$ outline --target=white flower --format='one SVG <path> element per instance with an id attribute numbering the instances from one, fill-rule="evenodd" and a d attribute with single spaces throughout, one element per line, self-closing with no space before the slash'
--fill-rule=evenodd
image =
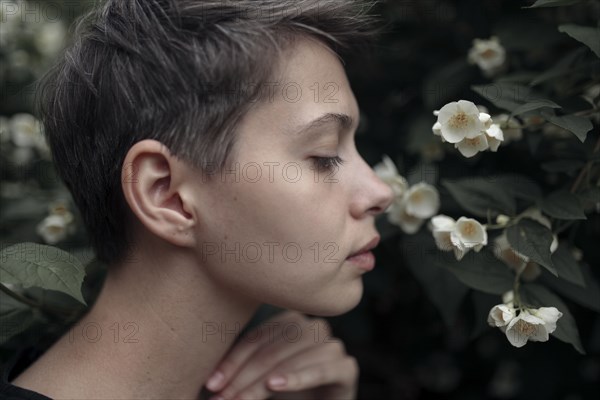
<path id="1" fill-rule="evenodd" d="M 507 217 L 509 216 L 503 214 L 499 214 L 496 218 L 496 223 L 499 225 L 505 225 L 510 221 L 510 217 Z"/>
<path id="2" fill-rule="evenodd" d="M 489 110 L 485 106 L 481 105 L 476 105 L 476 106 L 478 109 L 480 113 L 481 115 L 481 113 L 485 114 L 489 114 Z"/>
<path id="3" fill-rule="evenodd" d="M 490 326 L 495 327 L 503 327 L 509 324 L 516 316 L 516 312 L 512 305 L 504 304 L 500 304 L 494 306 L 489 312 L 487 321 Z"/>
<path id="4" fill-rule="evenodd" d="M 68 222 L 63 216 L 59 215 L 49 215 L 36 226 L 36 232 L 43 238 L 46 243 L 51 244 L 55 244 L 64 239 L 67 235 L 67 228 Z"/>
<path id="5" fill-rule="evenodd" d="M 522 131 L 522 127 L 518 120 L 512 117 L 509 118 L 508 114 L 502 113 L 504 114 L 499 114 L 492 117 L 492 120 L 499 125 L 502 130 L 504 138 L 504 143 L 506 144 L 512 141 L 517 141 L 522 139 L 523 135 Z"/>
<path id="6" fill-rule="evenodd" d="M 425 219 L 431 217 L 439 210 L 440 204 L 439 194 L 436 188 L 433 186 L 424 182 L 420 182 L 410 187 L 405 196 L 406 206 L 406 213 L 412 216 Z"/>
<path id="7" fill-rule="evenodd" d="M 562 317 L 562 313 L 554 307 L 543 307 L 538 309 L 525 309 L 516 317 L 511 320 L 506 327 L 506 334 L 507 338 L 512 345 L 516 347 L 522 347 L 530 340 L 544 342 L 549 339 L 549 334 L 553 332 L 556 328 L 556 323 L 558 319 Z"/>
<path id="8" fill-rule="evenodd" d="M 48 210 L 50 214 L 63 216 L 68 224 L 73 221 L 73 215 L 70 213 L 67 202 L 63 200 L 56 200 L 48 205 Z"/>
<path id="9" fill-rule="evenodd" d="M 485 128 L 479 118 L 479 111 L 474 103 L 464 100 L 460 100 L 457 102 L 452 102 L 445 105 L 439 110 L 438 117 L 439 127 L 441 136 L 447 141 L 451 143 L 457 143 L 466 138 L 472 139 L 480 135 Z"/>
<path id="10" fill-rule="evenodd" d="M 438 115 L 438 119 L 432 127 L 433 134 L 441 137 L 443 142 L 447 141 L 454 144 L 461 154 L 468 158 L 475 156 L 478 153 L 489 149 L 495 153 L 504 139 L 503 131 L 499 124 L 494 123 L 491 117 L 484 106 L 477 106 L 473 103 L 462 100 L 458 102 L 446 104 L 440 111 L 434 111 L 434 115 Z"/>
<path id="11" fill-rule="evenodd" d="M 23 113 L 17 113 L 8 122 L 8 130 L 15 146 L 14 152 L 19 154 L 12 155 L 15 162 L 26 162 L 34 156 L 31 149 L 35 148 L 44 159 L 51 159 L 51 152 L 43 132 L 43 126 L 40 121 L 31 114 Z"/>
<path id="12" fill-rule="evenodd" d="M 451 251 L 454 247 L 451 241 L 450 236 L 451 232 L 455 229 L 456 221 L 452 218 L 445 215 L 437 215 L 430 219 L 429 228 L 432 232 L 438 249 L 445 251 Z"/>
<path id="13" fill-rule="evenodd" d="M 41 122 L 31 114 L 23 113 L 17 113 L 9 120 L 9 130 L 10 130 L 13 143 L 18 147 L 38 147 L 43 140 L 43 137 L 41 131 Z"/>
<path id="14" fill-rule="evenodd" d="M 505 66 L 506 58 L 506 52 L 496 36 L 492 36 L 489 40 L 478 39 L 474 39 L 472 43 L 472 47 L 469 51 L 468 56 L 468 62 L 472 64 L 477 64 L 478 66 L 486 77 L 491 77 L 502 71 Z"/>
<path id="15" fill-rule="evenodd" d="M 473 248 L 476 252 L 480 251 L 483 246 L 487 244 L 487 233 L 484 227 L 477 221 L 473 219 L 465 217 L 460 217 L 456 222 L 455 228 L 450 235 L 451 242 L 454 246 L 455 255 L 458 260 L 462 259 L 467 252 Z"/>
<path id="16" fill-rule="evenodd" d="M 424 222 L 424 219 L 411 215 L 406 212 L 406 202 L 404 198 L 398 198 L 391 204 L 388 216 L 388 220 L 389 222 L 398 226 L 407 234 L 414 234 L 420 229 Z"/>
<path id="17" fill-rule="evenodd" d="M 473 138 L 466 138 L 459 142 L 455 144 L 455 146 L 463 156 L 469 158 L 474 156 L 479 152 L 487 150 L 489 147 L 487 135 L 483 133 Z"/>
<path id="18" fill-rule="evenodd" d="M 41 54 L 48 56 L 54 56 L 62 49 L 67 32 L 63 23 L 59 21 L 53 21 L 51 22 L 46 22 L 41 25 L 35 35 L 34 42 L 37 49 Z"/>
<path id="19" fill-rule="evenodd" d="M 382 158 L 384 160 L 376 165 L 373 168 L 377 176 L 391 187 L 395 196 L 403 196 L 406 192 L 408 188 L 408 183 L 405 178 L 399 175 L 398 171 L 394 163 L 389 156 L 384 154 Z"/>
<path id="20" fill-rule="evenodd" d="M 484 112 L 480 112 L 479 117 L 478 115 L 479 120 L 483 123 L 484 130 L 486 130 L 490 128 L 493 122 L 492 118 L 491 117 L 488 113 Z"/>
<path id="21" fill-rule="evenodd" d="M 500 128 L 498 124 L 493 123 L 486 131 L 487 139 L 489 145 L 489 149 L 493 152 L 496 152 L 498 148 L 504 139 L 503 132 Z"/>
<path id="22" fill-rule="evenodd" d="M 438 249 L 445 251 L 449 251 L 453 250 L 457 260 L 461 260 L 467 252 L 473 249 L 477 252 L 480 251 L 483 246 L 487 244 L 487 233 L 484 227 L 480 223 L 473 219 L 462 217 L 457 221 L 452 218 L 445 215 L 438 215 L 432 218 L 428 226 L 432 232 Z"/>
<path id="23" fill-rule="evenodd" d="M 445 140 L 442 136 L 441 131 L 442 126 L 441 123 L 436 121 L 432 127 L 432 131 L 434 135 L 442 137 L 441 138 L 442 142 L 445 142 Z"/>
<path id="24" fill-rule="evenodd" d="M 502 300 L 504 304 L 512 304 L 514 300 L 514 292 L 513 290 L 509 290 L 502 295 Z"/>

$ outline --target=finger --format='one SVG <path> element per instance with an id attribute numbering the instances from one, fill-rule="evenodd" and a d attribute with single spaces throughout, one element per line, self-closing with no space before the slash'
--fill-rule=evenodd
<path id="1" fill-rule="evenodd" d="M 297 312 L 285 311 L 273 317 L 250 330 L 236 343 L 232 347 L 217 365 L 211 376 L 207 379 L 206 386 L 209 390 L 216 392 L 222 389 L 234 378 L 245 363 L 261 348 L 280 339 L 281 335 L 281 331 L 286 324 L 294 322 L 302 321 L 303 316 Z"/>
<path id="2" fill-rule="evenodd" d="M 297 391 L 314 388 L 320 386 L 334 384 L 339 384 L 350 387 L 353 387 L 358 377 L 359 371 L 358 363 L 354 357 L 348 356 L 341 359 L 338 359 L 330 363 L 324 363 L 311 365 L 297 371 L 281 374 L 281 381 L 286 383 L 277 385 L 269 384 L 269 389 L 275 391 Z"/>
<path id="3" fill-rule="evenodd" d="M 238 372 L 228 383 L 219 394 L 225 398 L 233 398 L 245 388 L 250 386 L 257 381 L 263 386 L 267 374 L 274 368 L 282 362 L 286 360 L 295 360 L 302 356 L 305 350 L 315 346 L 310 335 L 305 334 L 300 336 L 298 341 L 292 342 L 285 339 L 280 340 L 274 344 L 270 344 L 261 348 L 244 364 L 243 369 Z"/>
<path id="4" fill-rule="evenodd" d="M 261 376 L 249 385 L 245 387 L 236 394 L 234 398 L 246 399 L 259 399 L 268 398 L 272 393 L 270 386 L 274 383 L 269 379 L 274 378 L 280 375 L 304 369 L 306 367 L 317 364 L 330 363 L 336 360 L 346 357 L 345 349 L 343 343 L 339 340 L 336 341 L 310 347 L 298 353 L 292 358 L 287 359 L 275 366 L 268 374 Z"/>
<path id="5" fill-rule="evenodd" d="M 282 362 L 275 367 L 269 377 L 280 374 L 300 370 L 312 365 L 330 362 L 347 357 L 345 347 L 342 341 L 337 338 L 333 341 L 314 346 L 304 350 L 302 353 L 293 358 L 287 359 Z"/>

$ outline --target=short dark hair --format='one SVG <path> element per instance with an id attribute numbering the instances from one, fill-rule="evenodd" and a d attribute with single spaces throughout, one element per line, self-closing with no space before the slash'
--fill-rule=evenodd
<path id="1" fill-rule="evenodd" d="M 318 39 L 340 54 L 368 41 L 378 30 L 370 11 L 375 3 L 344 0 L 245 0 L 241 1 L 153 0 L 108 0 L 83 15 L 74 23 L 71 41 L 55 64 L 42 79 L 36 97 L 36 111 L 42 121 L 58 175 L 64 182 L 81 214 L 97 259 L 108 264 L 123 261 L 131 241 L 126 224 L 129 213 L 121 188 L 121 177 L 124 158 L 132 145 L 143 139 L 154 139 L 165 145 L 173 155 L 200 170 L 213 166 L 218 171 L 227 166 L 235 139 L 235 128 L 241 118 L 249 109 L 258 91 L 271 75 L 281 49 L 302 35 Z"/>

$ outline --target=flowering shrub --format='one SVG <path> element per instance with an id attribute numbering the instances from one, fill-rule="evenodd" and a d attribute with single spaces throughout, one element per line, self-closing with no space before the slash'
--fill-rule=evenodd
<path id="1" fill-rule="evenodd" d="M 599 332 L 600 292 L 598 281 L 600 223 L 599 156 L 600 57 L 597 2 L 572 0 L 537 0 L 533 7 L 515 11 L 505 4 L 524 6 L 526 2 L 468 2 L 466 17 L 453 2 L 386 2 L 381 13 L 400 28 L 389 36 L 372 74 L 361 57 L 358 71 L 348 73 L 361 108 L 361 122 L 368 135 L 357 134 L 358 149 L 375 164 L 386 153 L 374 171 L 393 188 L 395 200 L 378 223 L 383 236 L 377 268 L 365 277 L 365 305 L 354 311 L 346 335 L 358 341 L 370 392 L 358 398 L 416 398 L 420 388 L 445 394 L 457 388 L 462 373 L 468 387 L 459 398 L 473 398 L 472 383 L 480 380 L 481 365 L 494 365 L 488 388 L 498 399 L 517 396 L 508 382 L 526 381 L 525 389 L 533 387 L 533 396 L 543 396 L 554 381 L 544 369 L 544 382 L 535 387 L 540 354 L 529 342 L 553 340 L 538 345 L 553 349 L 567 342 L 580 352 L 594 352 L 592 339 Z M 3 100 L 0 104 L 0 238 L 0 346 L 14 348 L 38 339 L 42 332 L 60 331 L 72 321 L 96 292 L 103 270 L 86 246 L 85 233 L 69 194 L 54 175 L 50 154 L 31 106 L 33 84 L 60 50 L 68 18 L 48 20 L 23 17 L 20 10 L 35 10 L 33 2 L 0 0 L 0 83 Z M 589 381 L 597 383 L 597 361 L 577 355 L 577 370 L 586 371 Z M 441 330 L 435 315 L 415 299 L 421 290 L 428 295 L 447 328 Z M 494 347 L 491 336 L 524 355 L 517 364 L 507 349 Z M 478 356 L 469 378 L 463 357 L 469 350 Z M 515 16 L 536 14 L 538 23 L 520 22 Z M 41 253 L 54 261 L 51 268 L 33 257 Z M 57 2 L 76 8 L 93 2 Z M 535 354 L 534 369 L 525 364 L 529 354 Z M 382 394 L 373 389 L 386 383 L 391 389 Z M 83 10 L 71 9 L 67 14 L 71 19 Z M 422 285 L 416 290 L 410 274 Z M 447 348 L 440 351 L 442 334 Z M 463 332 L 465 323 L 473 332 Z M 592 312 L 596 319 L 585 320 Z"/>
<path id="2" fill-rule="evenodd" d="M 433 253 L 423 243 L 421 255 L 408 251 L 409 264 L 418 269 L 428 264 L 451 271 L 467 287 L 487 293 L 503 295 L 503 303 L 495 305 L 489 310 L 486 323 L 501 330 L 513 346 L 522 347 L 529 341 L 547 341 L 550 334 L 584 352 L 574 318 L 556 292 L 596 311 L 600 311 L 600 289 L 579 249 L 575 234 L 593 221 L 589 216 L 600 213 L 600 139 L 598 133 L 600 118 L 600 76 L 596 73 L 600 55 L 600 32 L 597 28 L 566 24 L 557 28 L 571 37 L 572 55 L 579 54 L 579 62 L 596 67 L 595 74 L 579 74 L 576 87 L 562 87 L 555 82 L 572 68 L 571 63 L 560 60 L 545 71 L 523 77 L 510 61 L 519 59 L 505 49 L 500 37 L 476 38 L 465 57 L 469 63 L 478 67 L 483 78 L 495 80 L 472 86 L 470 98 L 448 102 L 432 114 L 438 119 L 433 122 L 431 132 L 421 131 L 414 134 L 436 136 L 442 152 L 433 159 L 421 152 L 426 165 L 437 171 L 432 161 L 440 161 L 439 170 L 443 170 L 444 156 L 475 160 L 469 165 L 476 166 L 487 156 L 484 152 L 529 152 L 528 157 L 539 158 L 538 148 L 542 142 L 548 146 L 541 169 L 553 174 L 551 182 L 537 182 L 537 176 L 526 171 L 441 181 L 441 186 L 464 211 L 455 218 L 437 211 L 445 207 L 435 184 L 420 182 L 410 186 L 387 154 L 375 168 L 376 173 L 394 189 L 396 199 L 387 211 L 387 220 L 408 235 L 418 234 L 427 219 L 430 238 L 419 235 L 419 242 L 430 241 L 441 252 L 452 252 L 455 260 Z M 456 311 L 443 306 L 439 308 L 450 321 Z M 564 148 L 577 153 L 566 157 Z M 488 106 L 495 111 L 493 117 L 488 111 Z M 472 249 L 473 257 L 466 257 Z"/>
<path id="3" fill-rule="evenodd" d="M 43 127 L 33 112 L 33 98 L 36 82 L 51 65 L 63 48 L 67 35 L 67 27 L 82 6 L 60 10 L 57 3 L 48 4 L 30 1 L 0 0 L 0 82 L 3 100 L 0 106 L 0 161 L 1 167 L 0 204 L 1 208 L 0 281 L 0 345 L 11 348 L 24 341 L 20 334 L 30 334 L 35 342 L 46 333 L 52 336 L 64 329 L 83 310 L 91 288 L 100 283 L 101 270 L 93 261 L 93 255 L 87 246 L 85 233 L 69 192 L 55 174 L 50 150 L 43 134 Z M 81 287 L 86 271 L 84 264 L 88 264 L 88 274 L 93 286 Z"/>

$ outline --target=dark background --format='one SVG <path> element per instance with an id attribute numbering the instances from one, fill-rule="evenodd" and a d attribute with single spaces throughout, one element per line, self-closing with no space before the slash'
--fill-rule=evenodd
<path id="1" fill-rule="evenodd" d="M 504 151 L 469 160 L 449 153 L 437 164 L 423 156 L 423 148 L 436 139 L 430 132 L 435 119 L 431 112 L 451 101 L 465 99 L 494 108 L 470 89 L 470 85 L 489 83 L 476 66 L 468 65 L 466 58 L 473 39 L 498 35 L 510 58 L 510 70 L 505 74 L 542 73 L 579 44 L 557 30 L 557 24 L 568 23 L 596 26 L 600 15 L 598 1 L 587 1 L 560 8 L 524 9 L 533 1 L 387 1 L 376 6 L 375 11 L 381 15 L 385 29 L 369 56 L 346 57 L 347 72 L 360 107 L 362 124 L 357 135 L 357 148 L 370 165 L 378 164 L 383 153 L 389 155 L 411 182 L 470 176 L 486 176 L 494 172 L 524 172 L 548 188 L 573 176 L 549 174 L 538 167 L 547 158 L 550 145 L 537 133 L 527 134 L 522 143 Z M 512 347 L 500 330 L 487 327 L 482 311 L 499 302 L 499 297 L 470 290 L 453 319 L 445 320 L 430 298 L 425 281 L 416 277 L 405 246 L 416 246 L 416 252 L 423 251 L 416 236 L 406 235 L 382 218 L 377 222 L 383 241 L 375 251 L 377 267 L 364 276 L 364 297 L 357 307 L 345 315 L 329 318 L 336 336 L 344 340 L 348 353 L 358 358 L 361 368 L 359 399 L 366 399 L 595 399 L 600 390 L 600 315 L 564 298 L 576 320 L 586 355 L 581 355 L 571 346 L 552 337 L 547 343 L 530 343 L 519 349 Z M 2 360 L 25 343 L 37 342 L 39 347 L 47 346 L 63 329 L 58 321 L 49 319 L 8 342 L 0 350 Z M 600 234 L 600 217 L 596 213 L 588 216 L 588 225 L 573 234 L 595 276 L 599 279 L 600 254 L 597 245 Z M 16 112 L 30 110 L 28 96 L 7 97 L 10 78 L 3 74 L 3 98 L 0 114 L 8 116 Z M 17 226 L 4 224 L 0 231 L 5 239 L 12 232 L 11 240 L 40 240 L 30 233 L 35 225 L 25 222 Z M 85 298 L 93 298 L 103 275 L 101 266 L 92 265 L 84 287 Z M 442 213 L 456 217 L 465 214 L 448 192 L 441 188 Z M 67 247 L 81 247 L 85 239 L 71 239 Z M 26 76 L 15 85 L 25 87 L 34 78 Z M 255 322 L 270 315 L 271 309 L 266 306 Z M 565 76 L 562 84 L 577 84 L 576 78 Z M 593 136 L 581 146 L 591 147 Z M 599 83 L 600 75 L 595 70 L 594 79 Z M 420 235 L 428 235 L 424 227 Z"/>

